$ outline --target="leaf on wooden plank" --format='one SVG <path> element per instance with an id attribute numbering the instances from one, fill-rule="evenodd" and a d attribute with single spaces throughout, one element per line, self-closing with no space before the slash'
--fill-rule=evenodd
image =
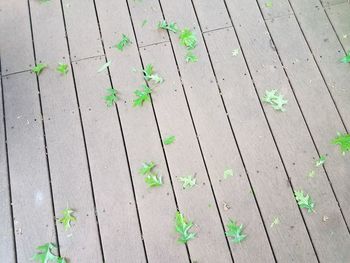
<path id="1" fill-rule="evenodd" d="M 99 73 L 103 71 L 109 67 L 111 65 L 112 61 L 108 61 L 100 67 L 97 72 Z"/>
<path id="2" fill-rule="evenodd" d="M 179 242 L 185 244 L 196 237 L 196 233 L 191 233 L 189 232 L 193 225 L 194 224 L 190 221 L 187 221 L 187 220 L 184 215 L 177 211 L 176 213 L 175 220 L 175 228 L 176 232 L 180 234 L 180 236 L 178 239 Z"/>
<path id="3" fill-rule="evenodd" d="M 166 137 L 163 141 L 164 145 L 168 145 L 172 144 L 175 140 L 176 139 L 175 136 L 170 136 Z"/>

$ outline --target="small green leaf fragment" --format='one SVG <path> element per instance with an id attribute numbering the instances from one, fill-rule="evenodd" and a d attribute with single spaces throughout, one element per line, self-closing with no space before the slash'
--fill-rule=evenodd
<path id="1" fill-rule="evenodd" d="M 97 72 L 99 73 L 103 71 L 109 67 L 111 65 L 112 61 L 108 61 L 100 67 Z"/>
<path id="2" fill-rule="evenodd" d="M 40 74 L 47 66 L 47 64 L 40 63 L 38 64 L 34 67 L 32 68 L 32 72 L 38 74 L 36 75 L 40 75 Z"/>
<path id="3" fill-rule="evenodd" d="M 56 69 L 57 71 L 63 75 L 66 75 L 68 72 L 68 64 L 60 63 L 59 63 Z"/>
<path id="4" fill-rule="evenodd" d="M 271 8 L 273 5 L 272 1 L 267 1 L 265 4 L 265 5 L 267 8 Z"/>
<path id="5" fill-rule="evenodd" d="M 335 138 L 330 142 L 335 145 L 339 145 L 341 151 L 343 155 L 350 151 L 350 134 L 342 134 L 338 133 L 336 138 Z"/>
<path id="6" fill-rule="evenodd" d="M 196 55 L 189 51 L 189 53 L 188 51 L 185 58 L 186 62 L 196 62 L 198 61 L 198 57 Z"/>
<path id="7" fill-rule="evenodd" d="M 172 22 L 168 23 L 164 20 L 158 23 L 158 28 L 161 29 L 168 30 L 174 33 L 176 33 L 180 30 L 179 29 L 176 24 L 177 23 Z"/>
<path id="8" fill-rule="evenodd" d="M 284 104 L 285 106 L 288 102 L 288 100 L 285 100 L 283 96 L 284 95 L 279 94 L 277 90 L 275 89 L 272 90 L 268 91 L 265 91 L 265 95 L 263 96 L 262 101 L 271 105 L 276 111 L 280 111 L 284 112 L 285 111 Z"/>
<path id="9" fill-rule="evenodd" d="M 135 99 L 134 100 L 133 106 L 142 106 L 144 102 L 149 101 L 150 101 L 150 94 L 152 93 L 152 89 L 151 89 L 146 85 L 142 85 L 143 89 L 144 90 L 137 90 L 133 93 L 135 94 L 137 98 Z"/>
<path id="10" fill-rule="evenodd" d="M 317 168 L 318 167 L 321 166 L 325 163 L 326 159 L 326 157 L 321 155 L 319 159 L 317 160 L 315 164 Z"/>
<path id="11" fill-rule="evenodd" d="M 315 205 L 313 201 L 309 195 L 307 193 L 304 197 L 304 193 L 301 189 L 300 191 L 296 191 L 294 192 L 295 198 L 300 208 L 306 208 L 310 214 L 310 212 L 314 212 L 314 207 Z"/>
<path id="12" fill-rule="evenodd" d="M 151 162 L 147 162 L 143 163 L 141 168 L 139 169 L 139 173 L 142 175 L 146 175 L 152 172 L 152 170 L 156 165 L 152 160 Z"/>
<path id="13" fill-rule="evenodd" d="M 229 177 L 233 177 L 234 175 L 234 173 L 232 169 L 228 169 L 224 171 L 224 179 L 227 179 Z"/>
<path id="14" fill-rule="evenodd" d="M 179 181 L 183 183 L 182 184 L 183 189 L 189 189 L 195 186 L 196 184 L 196 178 L 194 178 L 194 177 L 190 175 L 191 176 L 184 176 L 179 178 Z"/>
<path id="15" fill-rule="evenodd" d="M 156 74 L 154 74 L 154 69 L 152 64 L 147 64 L 144 70 L 143 71 L 145 80 L 148 81 L 153 81 L 157 84 L 162 83 L 164 81 L 163 78 L 162 78 Z"/>
<path id="16" fill-rule="evenodd" d="M 349 52 L 345 55 L 347 56 L 344 56 L 341 60 L 342 63 L 350 63 L 350 51 L 347 51 Z"/>
<path id="17" fill-rule="evenodd" d="M 57 247 L 53 244 L 51 243 L 47 243 L 45 244 L 37 247 L 37 250 L 41 251 L 39 252 L 32 257 L 32 261 L 33 260 L 40 263 L 66 263 L 66 261 L 64 258 L 57 256 L 52 253 L 52 249 L 54 249 Z"/>
<path id="18" fill-rule="evenodd" d="M 71 227 L 71 223 L 76 221 L 76 217 L 75 217 L 71 214 L 74 213 L 74 210 L 71 209 L 67 207 L 67 208 L 61 211 L 62 215 L 63 215 L 59 220 L 60 223 L 63 224 L 64 228 L 66 231 Z"/>
<path id="19" fill-rule="evenodd" d="M 149 187 L 157 187 L 163 185 L 162 178 L 156 174 L 152 173 L 150 173 L 146 175 L 145 180 L 145 181 Z"/>
<path id="20" fill-rule="evenodd" d="M 107 95 L 104 97 L 107 107 L 109 107 L 113 106 L 113 105 L 118 99 L 117 92 L 116 90 L 112 88 L 109 88 L 105 91 L 107 91 Z"/>
<path id="21" fill-rule="evenodd" d="M 177 211 L 176 213 L 175 220 L 175 229 L 178 234 L 179 232 L 180 237 L 178 239 L 179 242 L 185 244 L 196 237 L 196 235 L 195 233 L 191 233 L 189 232 L 193 225 L 194 224 L 190 221 L 187 221 L 187 220 L 184 215 Z"/>
<path id="22" fill-rule="evenodd" d="M 276 216 L 270 226 L 271 228 L 274 227 L 274 226 L 279 224 L 280 222 L 279 218 L 277 217 Z"/>
<path id="23" fill-rule="evenodd" d="M 184 46 L 189 50 L 190 50 L 194 49 L 197 45 L 197 39 L 195 35 L 190 29 L 186 28 L 182 30 L 179 36 L 180 42 L 180 44 Z"/>
<path id="24" fill-rule="evenodd" d="M 144 20 L 143 21 L 141 26 L 144 27 L 148 22 L 146 19 Z"/>
<path id="25" fill-rule="evenodd" d="M 176 139 L 175 136 L 170 136 L 166 137 L 163 141 L 164 145 L 168 145 L 172 144 L 175 140 Z"/>
<path id="26" fill-rule="evenodd" d="M 313 170 L 308 173 L 308 177 L 313 178 L 316 174 L 317 173 Z"/>
<path id="27" fill-rule="evenodd" d="M 122 34 L 122 39 L 116 44 L 116 48 L 121 51 L 123 51 L 125 47 L 131 44 L 131 40 L 124 34 Z"/>
<path id="28" fill-rule="evenodd" d="M 232 51 L 232 55 L 235 56 L 237 56 L 239 53 L 239 49 L 237 49 L 239 48 L 235 49 Z"/>
<path id="29" fill-rule="evenodd" d="M 235 243 L 240 243 L 246 238 L 246 234 L 242 234 L 243 229 L 243 225 L 242 224 L 238 226 L 234 220 L 229 219 L 229 221 L 227 225 L 228 231 L 225 232 L 226 236 L 231 238 L 231 242 L 232 241 Z"/>

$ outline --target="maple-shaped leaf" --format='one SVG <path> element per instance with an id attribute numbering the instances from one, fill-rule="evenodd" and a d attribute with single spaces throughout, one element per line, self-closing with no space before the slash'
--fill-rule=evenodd
<path id="1" fill-rule="evenodd" d="M 338 133 L 336 138 L 333 139 L 331 143 L 340 146 L 340 149 L 343 155 L 350 151 L 350 134 L 342 134 Z"/>
<path id="2" fill-rule="evenodd" d="M 240 243 L 246 238 L 246 234 L 242 234 L 243 228 L 243 224 L 239 225 L 236 224 L 236 222 L 230 219 L 227 225 L 228 231 L 225 232 L 226 236 L 231 238 L 231 242 L 232 241 L 235 243 Z"/>
<path id="3" fill-rule="evenodd" d="M 152 170 L 156 165 L 155 163 L 151 161 L 152 162 L 147 162 L 143 163 L 141 168 L 139 169 L 139 173 L 142 175 L 146 175 L 152 172 Z"/>
<path id="4" fill-rule="evenodd" d="M 163 185 L 162 178 L 162 177 L 157 175 L 157 174 L 154 173 L 150 173 L 146 175 L 145 180 L 145 181 L 149 187 L 155 187 Z"/>
<path id="5" fill-rule="evenodd" d="M 107 90 L 107 94 L 104 98 L 107 106 L 108 107 L 114 106 L 113 105 L 118 99 L 117 95 L 117 91 L 116 90 L 112 88 L 108 88 Z"/>
<path id="6" fill-rule="evenodd" d="M 124 34 L 122 34 L 122 39 L 116 44 L 116 48 L 121 51 L 123 51 L 126 46 L 131 44 L 131 40 Z"/>
<path id="7" fill-rule="evenodd" d="M 56 69 L 57 71 L 63 75 L 66 75 L 68 72 L 68 64 L 63 63 L 59 63 Z"/>
<path id="8" fill-rule="evenodd" d="M 196 234 L 194 233 L 190 233 L 189 231 L 193 224 L 191 221 L 187 221 L 183 214 L 177 211 L 176 213 L 175 220 L 175 229 L 180 235 L 180 237 L 178 239 L 179 242 L 185 244 L 190 240 L 195 238 Z"/>
<path id="9" fill-rule="evenodd" d="M 319 159 L 317 160 L 315 164 L 317 167 L 321 166 L 325 163 L 326 159 L 326 157 L 321 155 Z"/>
<path id="10" fill-rule="evenodd" d="M 194 178 L 194 177 L 190 175 L 191 176 L 184 176 L 179 178 L 179 181 L 182 182 L 182 185 L 184 189 L 188 189 L 194 187 L 196 184 L 196 178 Z"/>
<path id="11" fill-rule="evenodd" d="M 347 51 L 349 52 L 345 55 L 347 56 L 344 56 L 341 60 L 342 63 L 350 63 L 350 51 Z"/>
<path id="12" fill-rule="evenodd" d="M 47 66 L 47 64 L 40 63 L 38 64 L 34 67 L 32 68 L 32 72 L 37 74 L 38 76 Z"/>
<path id="13" fill-rule="evenodd" d="M 71 227 L 71 223 L 76 221 L 76 217 L 72 215 L 74 212 L 75 211 L 71 209 L 67 207 L 67 208 L 61 211 L 62 215 L 63 215 L 59 220 L 59 222 L 63 224 L 64 228 L 66 231 Z"/>
<path id="14" fill-rule="evenodd" d="M 188 51 L 185 58 L 186 62 L 196 62 L 198 61 L 198 57 L 196 55 L 189 51 L 189 53 Z"/>
<path id="15" fill-rule="evenodd" d="M 179 36 L 180 41 L 181 45 L 185 46 L 188 50 L 190 50 L 194 49 L 197 45 L 197 39 L 195 35 L 190 29 L 186 28 L 182 30 Z"/>
<path id="16" fill-rule="evenodd" d="M 271 105 L 275 110 L 284 112 L 285 110 L 284 105 L 288 103 L 288 100 L 285 100 L 283 96 L 284 95 L 279 94 L 277 90 L 275 89 L 268 91 L 265 91 L 265 95 L 263 96 L 262 101 Z"/>
<path id="17" fill-rule="evenodd" d="M 32 257 L 32 260 L 42 263 L 57 262 L 61 262 L 63 261 L 58 261 L 59 259 L 60 258 L 52 253 L 52 249 L 56 248 L 57 247 L 53 244 L 51 243 L 47 243 L 45 244 L 37 247 L 37 250 L 41 251 L 39 252 Z M 65 262 L 64 260 L 63 262 Z"/>
<path id="18" fill-rule="evenodd" d="M 162 78 L 156 74 L 154 74 L 154 69 L 152 64 L 147 64 L 144 70 L 143 71 L 145 80 L 148 81 L 153 81 L 157 84 L 162 83 L 164 81 L 163 78 Z"/>
<path id="19" fill-rule="evenodd" d="M 305 208 L 309 211 L 307 212 L 312 212 L 314 211 L 314 207 L 315 205 L 313 201 L 309 195 L 307 193 L 304 197 L 304 193 L 301 189 L 300 191 L 296 191 L 294 192 L 295 198 L 300 208 Z"/>
<path id="20" fill-rule="evenodd" d="M 173 32 L 176 33 L 180 30 L 179 29 L 176 24 L 177 23 L 172 22 L 168 23 L 164 20 L 158 23 L 158 28 L 168 30 Z"/>
<path id="21" fill-rule="evenodd" d="M 175 140 L 176 139 L 175 136 L 170 136 L 166 137 L 163 141 L 164 145 L 168 145 L 172 144 Z"/>
<path id="22" fill-rule="evenodd" d="M 149 101 L 150 99 L 150 94 L 152 93 L 152 89 L 148 87 L 148 86 L 144 84 L 143 86 L 142 84 L 143 90 L 137 90 L 133 93 L 138 97 L 133 101 L 133 106 L 142 106 L 144 102 Z"/>

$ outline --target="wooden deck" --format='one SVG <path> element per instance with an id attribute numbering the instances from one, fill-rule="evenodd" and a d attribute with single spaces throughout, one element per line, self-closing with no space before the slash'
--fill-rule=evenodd
<path id="1" fill-rule="evenodd" d="M 350 133 L 350 65 L 338 62 L 350 48 L 350 3 L 346 0 L 176 0 L 53 0 L 43 3 L 37 0 L 1 0 L 0 5 L 0 55 L 1 87 L 0 108 L 0 263 L 28 262 L 37 251 L 35 247 L 50 242 L 58 246 L 56 254 L 66 258 L 69 263 L 174 262 L 245 263 L 249 262 L 350 263 L 350 154 L 342 155 L 338 147 L 329 142 L 339 133 Z M 175 21 L 180 28 L 189 27 L 196 33 L 198 45 L 192 52 L 198 56 L 198 63 L 185 62 L 186 49 L 179 44 L 178 35 L 157 28 L 158 21 Z M 134 92 L 144 81 L 141 69 L 148 63 L 153 64 L 157 73 L 165 79 L 164 83 L 154 86 L 151 101 L 140 107 L 133 107 Z M 178 243 L 174 220 L 177 209 L 195 223 L 191 231 L 198 234 L 185 245 Z M 161 187 L 148 188 L 139 172 L 142 162 L 156 162 L 156 170 L 165 182 Z M 277 112 L 261 100 L 266 90 L 277 89 L 288 101 L 285 112 Z M 230 218 L 244 225 L 245 240 L 237 245 L 224 235 Z M 315 203 L 315 213 L 299 208 L 293 193 L 298 189 L 310 195 Z M 67 206 L 73 209 L 77 220 L 67 232 L 57 220 Z M 104 100 L 107 87 L 114 87 L 118 92 L 119 99 L 115 106 L 108 108 Z M 196 176 L 197 186 L 184 190 L 178 178 L 189 175 Z M 114 47 L 124 33 L 132 42 L 122 53 Z M 38 77 L 30 70 L 39 62 L 50 65 Z M 55 69 L 59 61 L 69 65 L 69 73 L 63 77 Z M 176 141 L 170 145 L 163 145 L 162 140 L 169 135 L 176 135 Z M 315 167 L 315 161 L 322 155 L 326 156 L 325 166 Z M 96 72 L 106 61 L 112 61 L 110 68 L 100 73 Z M 225 179 L 223 172 L 231 168 L 235 175 Z M 307 175 L 315 170 L 313 178 Z"/>

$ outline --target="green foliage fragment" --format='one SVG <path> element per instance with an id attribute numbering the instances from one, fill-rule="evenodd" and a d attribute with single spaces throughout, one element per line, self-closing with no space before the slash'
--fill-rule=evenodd
<path id="1" fill-rule="evenodd" d="M 124 34 L 122 34 L 122 39 L 116 44 L 116 48 L 121 51 L 123 51 L 125 47 L 131 44 L 131 40 Z"/>
<path id="2" fill-rule="evenodd" d="M 140 167 L 139 172 L 140 174 L 145 176 L 145 180 L 146 184 L 150 187 L 155 187 L 163 185 L 162 178 L 152 171 L 155 166 L 156 166 L 154 162 L 150 161 L 152 162 L 147 162 L 143 163 L 141 169 Z"/>
<path id="3" fill-rule="evenodd" d="M 34 67 L 32 68 L 32 72 L 37 74 L 38 76 L 47 66 L 47 64 L 40 63 L 38 64 Z"/>
<path id="4" fill-rule="evenodd" d="M 64 228 L 66 231 L 71 227 L 71 223 L 76 221 L 76 217 L 71 214 L 75 211 L 71 209 L 67 207 L 67 208 L 61 211 L 62 215 L 63 215 L 59 220 L 60 223 L 63 224 Z"/>
<path id="5" fill-rule="evenodd" d="M 326 157 L 321 155 L 319 159 L 317 160 L 315 164 L 317 168 L 318 167 L 321 166 L 325 163 L 326 159 Z"/>
<path id="6" fill-rule="evenodd" d="M 103 71 L 109 67 L 111 65 L 112 61 L 108 61 L 100 67 L 97 72 L 99 73 Z"/>
<path id="7" fill-rule="evenodd" d="M 198 61 L 198 57 L 196 55 L 189 51 L 189 53 L 188 51 L 185 58 L 186 62 L 196 62 Z"/>
<path id="8" fill-rule="evenodd" d="M 154 69 L 152 64 L 147 64 L 144 70 L 143 71 L 145 80 L 148 81 L 153 81 L 157 84 L 162 83 L 164 81 L 163 78 L 162 78 L 156 74 L 154 74 Z"/>
<path id="9" fill-rule="evenodd" d="M 190 50 L 194 49 L 197 45 L 197 39 L 195 35 L 190 29 L 186 28 L 182 30 L 179 36 L 180 41 L 181 45 L 185 46 L 188 50 Z"/>
<path id="10" fill-rule="evenodd" d="M 228 169 L 224 171 L 224 179 L 228 179 L 226 178 L 230 177 L 234 176 L 234 173 L 232 169 Z"/>
<path id="11" fill-rule="evenodd" d="M 118 99 L 117 92 L 116 90 L 112 88 L 108 88 L 106 91 L 107 93 L 108 94 L 104 97 L 107 107 L 110 107 L 114 105 Z"/>
<path id="12" fill-rule="evenodd" d="M 150 101 L 150 94 L 152 93 L 152 89 L 151 89 L 146 85 L 144 84 L 143 86 L 142 84 L 143 90 L 138 90 L 134 91 L 134 95 L 135 94 L 137 98 L 135 99 L 134 100 L 133 106 L 142 106 L 144 102 L 149 101 Z"/>
<path id="13" fill-rule="evenodd" d="M 276 216 L 270 226 L 271 228 L 274 227 L 274 226 L 279 224 L 280 222 L 279 218 L 277 217 Z"/>
<path id="14" fill-rule="evenodd" d="M 68 68 L 69 70 L 68 64 L 63 63 L 59 63 L 56 69 L 57 71 L 63 75 L 66 75 L 68 72 Z"/>
<path id="15" fill-rule="evenodd" d="M 344 56 L 341 60 L 342 63 L 350 63 L 350 51 L 347 51 L 349 52 L 345 55 L 347 56 Z"/>
<path id="16" fill-rule="evenodd" d="M 246 234 L 242 234 L 243 228 L 243 224 L 242 224 L 238 226 L 235 221 L 234 221 L 230 219 L 227 225 L 228 231 L 225 232 L 226 236 L 231 238 L 231 242 L 232 241 L 235 243 L 240 243 L 246 238 Z"/>
<path id="17" fill-rule="evenodd" d="M 273 5 L 272 1 L 267 1 L 265 4 L 265 5 L 267 8 L 271 8 Z"/>
<path id="18" fill-rule="evenodd" d="M 295 196 L 295 198 L 300 208 L 305 208 L 309 211 L 307 212 L 312 212 L 314 211 L 314 207 L 315 205 L 313 201 L 309 195 L 307 193 L 304 197 L 304 193 L 301 189 L 300 191 L 296 191 L 294 192 Z"/>
<path id="19" fill-rule="evenodd" d="M 280 111 L 284 112 L 285 111 L 284 104 L 285 106 L 288 102 L 288 100 L 285 100 L 283 96 L 284 95 L 279 94 L 277 90 L 275 88 L 274 90 L 266 91 L 264 96 L 262 99 L 262 101 L 271 105 L 276 111 Z"/>
<path id="20" fill-rule="evenodd" d="M 336 138 L 335 138 L 330 142 L 335 145 L 339 145 L 341 151 L 343 155 L 350 151 L 350 134 L 342 134 L 338 133 Z"/>
<path id="21" fill-rule="evenodd" d="M 175 140 L 176 139 L 175 136 L 170 136 L 166 137 L 163 141 L 164 145 L 168 145 L 172 144 Z"/>
<path id="22" fill-rule="evenodd" d="M 45 244 L 36 248 L 41 252 L 36 253 L 32 258 L 34 261 L 42 263 L 66 263 L 66 261 L 65 259 L 55 255 L 52 253 L 52 249 L 56 248 L 57 247 L 53 244 L 51 243 L 47 243 Z"/>
<path id="23" fill-rule="evenodd" d="M 193 225 L 194 224 L 190 221 L 187 221 L 183 214 L 177 211 L 176 213 L 175 220 L 175 229 L 178 234 L 179 232 L 180 237 L 178 239 L 179 242 L 185 244 L 190 240 L 194 239 L 196 235 L 195 233 L 190 233 L 189 231 Z"/>
<path id="24" fill-rule="evenodd" d="M 169 30 L 170 31 L 176 33 L 180 30 L 179 29 L 176 24 L 177 23 L 172 22 L 168 23 L 164 20 L 158 23 L 158 28 L 161 29 Z"/>
<path id="25" fill-rule="evenodd" d="M 194 177 L 190 175 L 191 176 L 184 176 L 179 178 L 179 181 L 182 182 L 183 185 L 182 185 L 184 189 L 188 189 L 194 187 L 196 184 L 196 178 L 194 178 Z"/>

